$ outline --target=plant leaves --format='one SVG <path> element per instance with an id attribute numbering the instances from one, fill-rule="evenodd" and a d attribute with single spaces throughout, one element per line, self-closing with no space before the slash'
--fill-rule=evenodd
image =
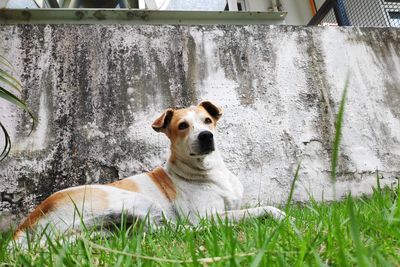
<path id="1" fill-rule="evenodd" d="M 358 266 L 365 267 L 371 266 L 371 264 L 368 260 L 367 255 L 367 253 L 364 246 L 363 246 L 361 237 L 360 233 L 360 229 L 358 221 L 358 218 L 356 217 L 353 200 L 351 195 L 350 195 L 347 201 L 348 215 L 349 213 L 350 223 L 350 233 L 353 240 L 355 251 Z"/>
<path id="2" fill-rule="evenodd" d="M 18 91 L 21 91 L 22 87 L 22 84 L 16 79 L 6 72 L 4 70 L 0 69 L 0 81 L 4 82 L 4 83 L 9 85 L 10 86 L 14 89 Z"/>
<path id="3" fill-rule="evenodd" d="M 10 69 L 14 71 L 14 69 L 12 65 L 6 58 L 1 55 L 0 56 L 0 63 Z"/>
<path id="4" fill-rule="evenodd" d="M 0 81 L 3 85 L 0 85 L 0 98 L 1 98 L 11 103 L 24 110 L 28 113 L 32 120 L 32 125 L 31 130 L 29 134 L 34 130 L 36 120 L 32 113 L 24 102 L 18 97 L 3 87 L 3 86 L 7 86 L 14 90 L 21 91 L 22 87 L 21 82 L 10 74 L 4 69 L 8 69 L 12 71 L 16 71 L 15 70 L 12 65 L 4 56 L 0 55 Z M 4 125 L 0 121 L 0 127 L 4 135 L 5 141 L 4 147 L 0 155 L 0 161 L 4 159 L 10 152 L 11 148 L 11 140 L 9 135 Z"/>
<path id="5" fill-rule="evenodd" d="M 0 121 L 0 128 L 2 129 L 4 136 L 5 142 L 3 150 L 0 154 L 0 161 L 4 159 L 9 154 L 11 147 L 11 142 L 10 137 L 6 129 L 2 123 Z"/>
<path id="6" fill-rule="evenodd" d="M 36 120 L 34 116 L 25 103 L 16 96 L 2 87 L 0 85 L 0 98 L 2 98 L 11 103 L 25 110 L 29 114 L 32 119 L 32 124 L 31 133 L 35 125 Z"/>

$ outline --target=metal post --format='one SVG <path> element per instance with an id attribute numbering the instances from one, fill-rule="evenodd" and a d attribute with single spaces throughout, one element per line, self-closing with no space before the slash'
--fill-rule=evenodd
<path id="1" fill-rule="evenodd" d="M 76 8 L 80 7 L 81 1 L 82 0 L 70 0 L 69 8 Z"/>
<path id="2" fill-rule="evenodd" d="M 334 9 L 335 16 L 339 26 L 351 26 L 351 24 L 349 18 L 348 18 L 345 5 L 344 0 L 335 0 L 334 3 L 333 9 Z"/>
<path id="3" fill-rule="evenodd" d="M 326 0 L 323 4 L 319 9 L 316 14 L 310 21 L 307 25 L 310 26 L 319 25 L 329 12 L 333 7 L 334 5 L 335 0 Z"/>
<path id="4" fill-rule="evenodd" d="M 68 8 L 70 3 L 70 0 L 63 0 L 61 3 L 61 7 L 64 8 Z"/>
<path id="5" fill-rule="evenodd" d="M 119 2 L 120 8 L 131 8 L 131 6 L 129 0 L 120 0 Z"/>
<path id="6" fill-rule="evenodd" d="M 145 0 L 145 1 L 147 8 L 148 9 L 152 10 L 156 10 L 158 9 L 156 4 L 154 0 Z"/>
<path id="7" fill-rule="evenodd" d="M 237 0 L 228 0 L 227 3 L 228 1 L 228 5 L 229 11 L 238 11 L 238 7 Z"/>
<path id="8" fill-rule="evenodd" d="M 60 8 L 59 3 L 58 4 L 57 0 L 47 0 L 47 1 L 51 8 Z"/>
<path id="9" fill-rule="evenodd" d="M 277 0 L 271 0 L 272 4 L 272 8 L 274 12 L 278 12 L 278 7 Z"/>

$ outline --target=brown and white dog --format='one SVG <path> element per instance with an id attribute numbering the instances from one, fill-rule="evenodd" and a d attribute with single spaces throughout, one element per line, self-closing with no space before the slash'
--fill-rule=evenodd
<path id="1" fill-rule="evenodd" d="M 14 240 L 24 243 L 26 231 L 49 225 L 62 232 L 81 227 L 82 220 L 86 227 L 107 223 L 114 223 L 124 213 L 131 218 L 142 219 L 149 219 L 152 224 L 159 225 L 166 219 L 173 222 L 182 217 L 187 218 L 190 223 L 196 224 L 200 218 L 218 216 L 233 221 L 237 221 L 246 217 L 257 217 L 270 215 L 276 219 L 281 219 L 285 216 L 283 212 L 276 208 L 268 206 L 239 210 L 243 192 L 243 187 L 239 179 L 227 169 L 215 145 L 215 131 L 216 125 L 222 114 L 222 110 L 214 104 L 205 100 L 198 105 L 183 109 L 168 109 L 153 123 L 152 127 L 155 131 L 165 133 L 170 140 L 171 155 L 165 167 L 159 167 L 150 172 L 134 176 L 105 185 L 85 185 L 65 189 L 51 195 L 45 200 L 20 224 L 15 233 Z"/>

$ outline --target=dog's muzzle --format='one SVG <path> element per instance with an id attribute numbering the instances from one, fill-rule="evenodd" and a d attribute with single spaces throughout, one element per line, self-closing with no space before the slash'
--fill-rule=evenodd
<path id="1" fill-rule="evenodd" d="M 199 133 L 198 137 L 200 152 L 202 154 L 207 154 L 215 150 L 213 133 L 212 133 L 209 131 L 203 131 Z"/>

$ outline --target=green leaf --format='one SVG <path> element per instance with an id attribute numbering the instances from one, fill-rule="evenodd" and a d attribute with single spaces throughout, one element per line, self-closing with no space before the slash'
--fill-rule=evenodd
<path id="1" fill-rule="evenodd" d="M 253 260 L 250 266 L 251 267 L 256 267 L 260 266 L 262 259 L 268 247 L 273 239 L 277 237 L 280 233 L 281 228 L 283 224 L 283 220 L 272 233 L 264 242 L 256 255 Z"/>
<path id="2" fill-rule="evenodd" d="M 10 86 L 14 89 L 18 91 L 21 91 L 22 87 L 22 84 L 16 79 L 6 72 L 4 70 L 0 69 L 0 81 L 4 82 L 4 83 L 9 85 Z"/>
<path id="3" fill-rule="evenodd" d="M 13 66 L 12 65 L 6 58 L 1 55 L 0 56 L 0 64 L 1 64 L 12 70 L 14 70 Z"/>
<path id="4" fill-rule="evenodd" d="M 362 243 L 360 235 L 360 231 L 357 217 L 356 217 L 354 209 L 354 204 L 351 195 L 348 199 L 347 205 L 350 221 L 350 232 L 354 243 L 356 256 L 357 260 L 358 266 L 365 267 L 371 266 L 371 264 L 368 260 L 367 255 L 365 248 Z"/>
<path id="5" fill-rule="evenodd" d="M 301 163 L 300 161 L 296 169 L 295 175 L 292 182 L 288 199 L 285 207 L 285 211 L 287 212 L 290 206 L 290 204 L 292 200 L 294 190 L 296 181 L 297 181 L 299 175 L 300 165 L 301 167 Z"/>
<path id="6" fill-rule="evenodd" d="M 0 97 L 13 104 L 25 110 L 29 111 L 25 103 L 21 100 L 15 95 L 8 91 L 2 87 L 0 85 Z"/>
<path id="7" fill-rule="evenodd" d="M 344 110 L 349 82 L 350 72 L 347 75 L 338 113 L 336 118 L 335 131 L 335 136 L 332 153 L 331 172 L 331 180 L 333 184 L 333 194 L 336 201 L 336 190 L 335 186 L 336 180 L 336 172 L 339 152 L 339 148 L 341 139 L 341 133 L 344 114 Z M 333 220 L 333 230 L 336 240 L 338 243 L 338 253 L 340 266 L 347 266 L 346 256 L 346 252 L 345 247 L 343 241 L 343 234 L 340 228 L 340 222 L 336 207 L 333 207 L 333 214 L 332 218 Z"/>
<path id="8" fill-rule="evenodd" d="M 5 86 L 18 91 L 21 91 L 22 85 L 20 81 L 15 78 L 4 69 L 8 69 L 12 71 L 15 71 L 12 65 L 4 56 L 0 55 L 0 82 L 4 85 L 0 86 L 0 98 L 1 98 L 11 103 L 24 110 L 28 113 L 32 120 L 32 127 L 30 133 L 32 132 L 35 126 L 36 120 L 32 113 L 27 106 L 22 100 L 5 88 L 2 86 Z M 11 148 L 11 141 L 8 133 L 4 125 L 0 123 L 0 127 L 3 132 L 5 139 L 5 144 L 3 149 L 0 155 L 0 161 L 4 159 L 9 153 Z"/>
<path id="9" fill-rule="evenodd" d="M 334 206 L 333 207 L 332 213 L 333 229 L 333 235 L 335 236 L 338 246 L 337 251 L 338 249 L 338 255 L 339 265 L 337 266 L 348 266 L 346 256 L 346 251 L 344 243 L 344 239 L 345 239 L 343 232 L 340 227 L 341 227 L 341 225 L 338 212 L 338 208 Z"/>
<path id="10" fill-rule="evenodd" d="M 9 154 L 11 147 L 11 142 L 10 137 L 6 129 L 2 123 L 0 121 L 0 128 L 2 129 L 4 136 L 5 142 L 3 150 L 0 154 L 0 161 L 4 159 Z"/>
<path id="11" fill-rule="evenodd" d="M 0 98 L 2 98 L 11 103 L 25 110 L 29 114 L 32 119 L 32 124 L 31 133 L 33 129 L 34 128 L 36 119 L 35 118 L 32 113 L 29 109 L 25 103 L 16 96 L 0 86 Z"/>

